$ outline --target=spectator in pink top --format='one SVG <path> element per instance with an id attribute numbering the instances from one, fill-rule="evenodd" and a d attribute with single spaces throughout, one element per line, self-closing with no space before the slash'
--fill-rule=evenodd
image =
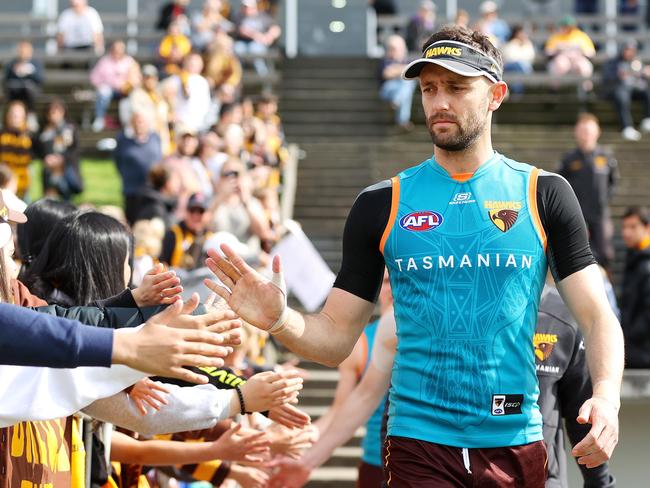
<path id="1" fill-rule="evenodd" d="M 105 114 L 112 100 L 122 98 L 128 94 L 132 88 L 140 83 L 140 72 L 138 64 L 131 56 L 127 55 L 124 41 L 117 40 L 112 44 L 108 54 L 100 58 L 90 74 L 90 80 L 96 91 L 95 119 L 93 123 L 93 131 L 98 132 L 104 129 L 105 123 Z"/>

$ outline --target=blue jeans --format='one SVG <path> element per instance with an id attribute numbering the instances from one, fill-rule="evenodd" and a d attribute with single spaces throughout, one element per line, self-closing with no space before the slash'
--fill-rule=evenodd
<path id="1" fill-rule="evenodd" d="M 112 100 L 122 98 L 123 94 L 119 91 L 106 86 L 102 86 L 96 90 L 95 117 L 97 119 L 103 119 L 110 104 Z"/>
<path id="2" fill-rule="evenodd" d="M 256 72 L 259 75 L 264 76 L 268 74 L 269 70 L 265 60 L 261 56 L 267 55 L 268 47 L 262 44 L 252 41 L 248 42 L 239 40 L 234 43 L 234 51 L 239 56 L 249 55 L 254 56 L 258 56 L 252 61 Z"/>
<path id="3" fill-rule="evenodd" d="M 415 80 L 390 79 L 383 82 L 380 89 L 380 99 L 388 101 L 396 107 L 395 120 L 398 125 L 404 125 L 410 121 L 412 101 L 413 94 L 416 84 Z"/>
<path id="4" fill-rule="evenodd" d="M 532 64 L 520 61 L 515 62 L 509 62 L 504 65 L 504 72 L 508 73 L 515 73 L 528 74 L 532 73 L 533 69 Z M 520 82 L 510 83 L 509 86 L 510 92 L 514 94 L 522 94 L 524 91 L 524 84 Z"/>

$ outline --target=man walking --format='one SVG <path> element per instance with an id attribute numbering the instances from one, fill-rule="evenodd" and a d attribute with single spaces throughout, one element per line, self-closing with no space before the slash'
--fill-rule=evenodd
<path id="1" fill-rule="evenodd" d="M 618 413 L 623 362 L 623 342 L 619 324 L 609 308 L 601 277 L 589 248 L 586 230 L 577 199 L 564 179 L 502 156 L 492 149 L 490 123 L 507 92 L 500 53 L 484 35 L 454 25 L 432 35 L 421 57 L 405 68 L 404 78 L 419 78 L 426 121 L 434 146 L 433 157 L 389 180 L 363 190 L 352 207 L 344 233 L 342 268 L 322 312 L 304 316 L 286 307 L 286 296 L 280 289 L 280 260 L 274 260 L 274 282 L 263 278 L 225 245 L 225 258 L 212 249 L 207 264 L 226 287 L 206 281 L 243 319 L 273 334 L 295 353 L 333 367 L 348 355 L 372 312 L 386 264 L 393 289 L 398 342 L 390 389 L 386 473 L 389 487 L 508 486 L 544 487 L 546 472 L 541 415 L 536 402 L 538 394 L 532 340 L 540 295 L 549 265 L 561 293 L 583 329 L 594 394 L 580 409 L 580 419 L 593 425 L 588 435 L 572 451 L 580 463 L 592 468 L 608 460 L 618 440 Z"/>

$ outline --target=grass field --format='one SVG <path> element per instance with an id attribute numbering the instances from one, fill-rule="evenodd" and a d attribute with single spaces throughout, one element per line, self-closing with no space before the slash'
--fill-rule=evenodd
<path id="1" fill-rule="evenodd" d="M 106 205 L 122 206 L 121 184 L 119 176 L 112 160 L 98 159 L 82 159 L 81 164 L 81 170 L 84 183 L 85 191 L 74 199 L 74 204 L 89 203 L 97 206 Z M 30 190 L 30 196 L 33 201 L 42 197 L 42 189 L 41 162 L 37 160 L 33 164 L 31 169 L 32 177 L 32 182 Z"/>

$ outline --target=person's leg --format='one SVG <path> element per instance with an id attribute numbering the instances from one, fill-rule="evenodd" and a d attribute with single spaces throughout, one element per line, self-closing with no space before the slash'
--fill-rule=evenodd
<path id="1" fill-rule="evenodd" d="M 564 54 L 560 53 L 553 58 L 548 65 L 550 73 L 555 76 L 561 76 L 567 73 L 571 70 L 571 63 L 568 57 Z"/>
<path id="2" fill-rule="evenodd" d="M 264 76 L 268 75 L 269 71 L 266 61 L 264 57 L 267 54 L 268 50 L 267 46 L 256 42 L 251 42 L 248 47 L 248 49 L 251 55 L 255 56 L 253 60 L 253 64 L 256 71 L 258 75 Z"/>
<path id="3" fill-rule="evenodd" d="M 637 97 L 643 102 L 644 106 L 644 118 L 641 124 L 641 129 L 645 132 L 650 132 L 650 86 L 649 86 L 642 90 L 640 88 L 638 91 Z"/>
<path id="4" fill-rule="evenodd" d="M 398 125 L 403 126 L 410 124 L 413 94 L 417 83 L 413 80 L 400 80 L 401 82 L 398 94 L 398 107 L 396 113 L 396 121 Z"/>
<path id="5" fill-rule="evenodd" d="M 375 466 L 362 461 L 361 461 L 358 467 L 358 476 L 356 486 L 358 488 L 381 488 L 384 480 L 384 474 L 381 466 Z"/>
<path id="6" fill-rule="evenodd" d="M 462 449 L 407 438 L 391 436 L 387 438 L 385 465 L 385 471 L 389 488 L 461 488 L 474 486 L 472 482 L 472 475 L 463 460 Z"/>
<path id="7" fill-rule="evenodd" d="M 544 441 L 539 441 L 520 446 L 480 449 L 470 449 L 469 455 L 474 476 L 474 485 L 483 488 L 544 488 L 547 475 L 547 453 Z"/>
<path id="8" fill-rule="evenodd" d="M 108 108 L 113 97 L 113 89 L 107 86 L 101 86 L 96 91 L 95 116 L 95 121 L 93 124 L 93 128 L 95 131 L 99 131 L 103 129 L 105 115 Z"/>
<path id="9" fill-rule="evenodd" d="M 392 80 L 387 80 L 382 83 L 379 94 L 381 99 L 385 101 L 390 102 L 393 106 L 397 107 L 397 98 L 399 93 L 400 83 L 398 83 L 402 80 L 396 79 L 390 79 Z"/>
<path id="10" fill-rule="evenodd" d="M 633 121 L 630 108 L 631 106 L 631 89 L 621 84 L 619 84 L 615 89 L 613 93 L 614 102 L 622 129 L 625 129 L 629 127 L 633 127 Z"/>

